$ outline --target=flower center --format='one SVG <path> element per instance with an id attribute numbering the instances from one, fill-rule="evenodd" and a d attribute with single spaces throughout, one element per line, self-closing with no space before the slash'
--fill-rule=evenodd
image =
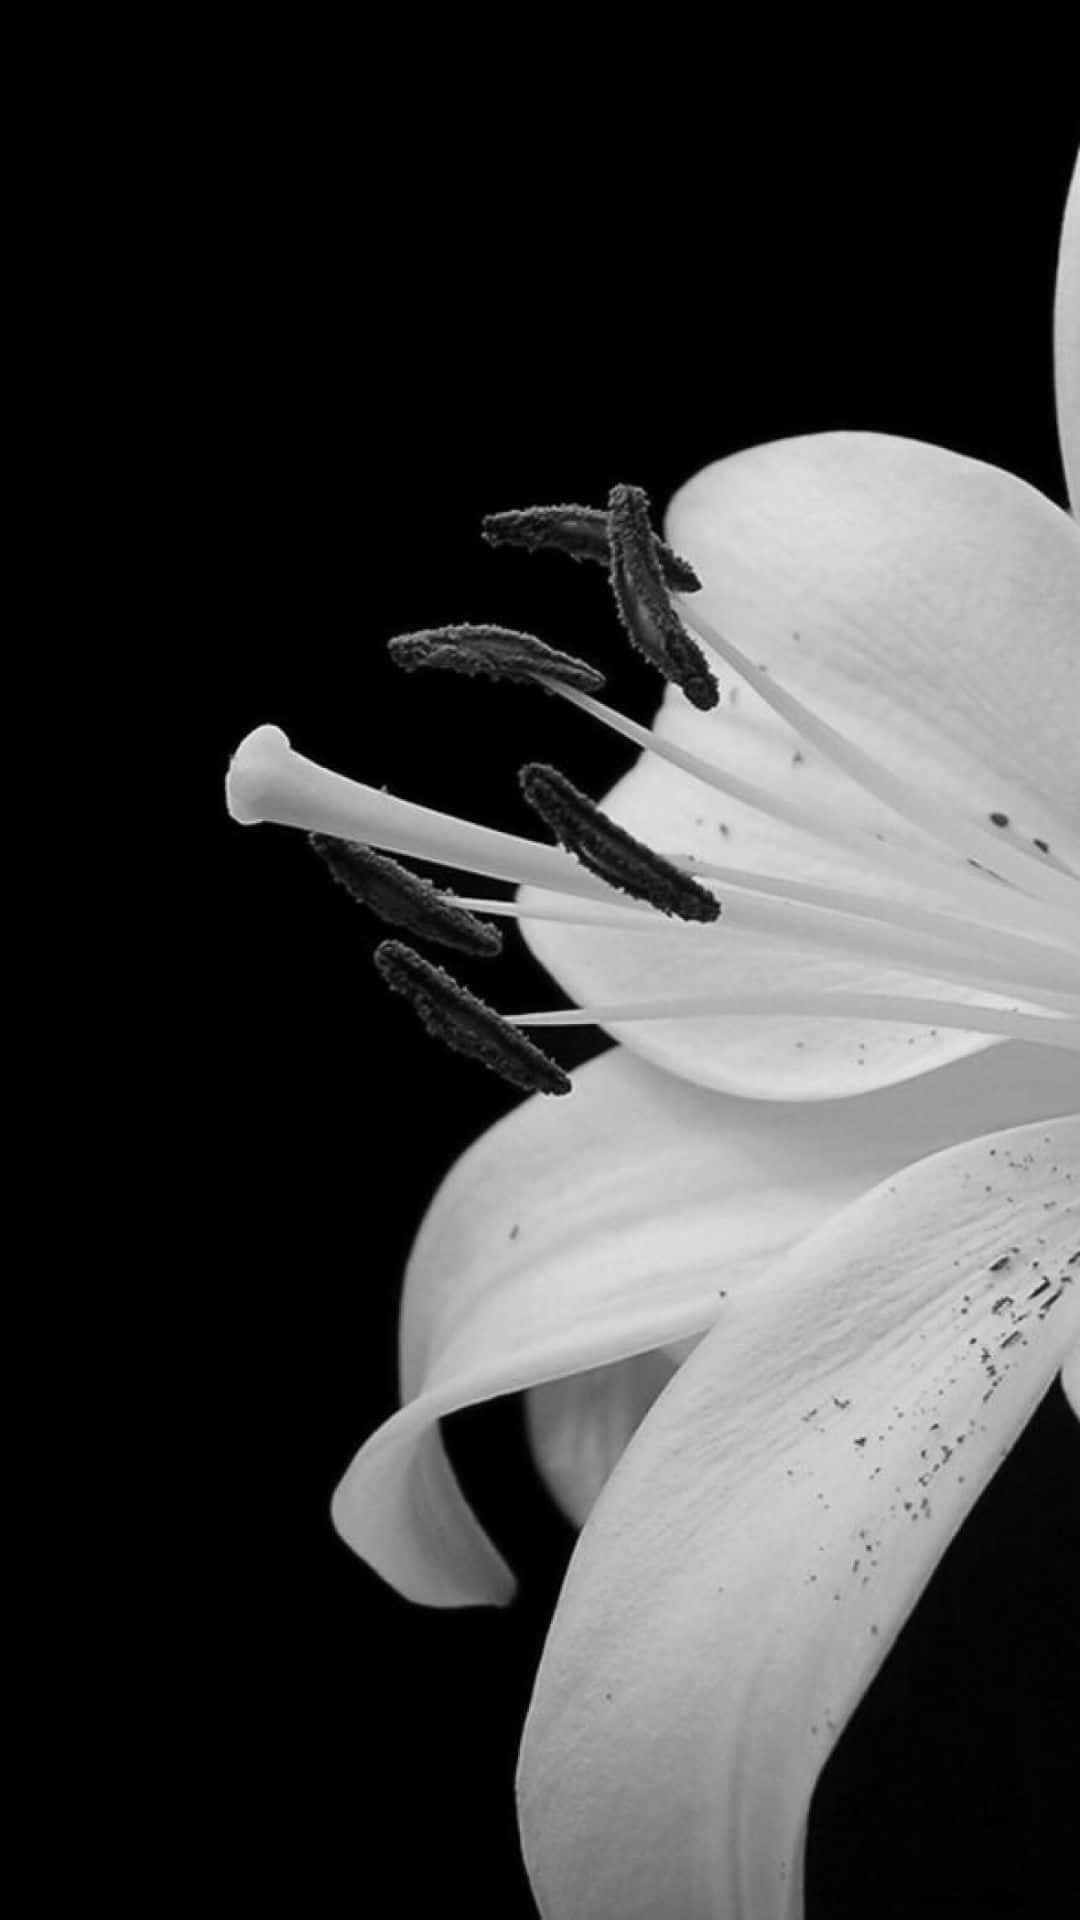
<path id="1" fill-rule="evenodd" d="M 566 1077 L 518 1032 L 519 1027 L 791 1014 L 953 1028 L 1080 1051 L 1080 878 L 1044 837 L 1022 845 L 1002 810 L 988 812 L 985 826 L 953 820 L 939 803 L 882 764 L 804 704 L 709 623 L 686 597 L 698 584 L 690 567 L 653 538 L 638 490 L 615 488 L 606 514 L 573 506 L 493 517 L 485 526 L 491 541 L 562 548 L 576 559 L 607 560 L 618 610 L 632 641 L 703 711 L 717 703 L 713 661 L 722 661 L 793 729 L 802 744 L 919 836 L 917 848 L 857 825 L 858 810 L 806 804 L 662 738 L 597 699 L 603 675 L 532 637 L 493 627 L 457 627 L 406 636 L 390 643 L 396 662 L 529 682 L 570 703 L 696 783 L 858 860 L 873 882 L 838 887 L 706 861 L 679 848 L 649 848 L 609 819 L 554 768 L 536 765 L 522 770 L 522 792 L 562 844 L 554 847 L 445 815 L 348 780 L 296 754 L 279 728 L 260 726 L 243 742 L 230 767 L 227 802 L 235 819 L 276 821 L 321 836 L 319 848 L 338 878 L 386 918 L 475 953 L 493 952 L 492 932 L 461 935 L 471 913 L 571 922 L 632 936 L 667 925 L 673 938 L 715 957 L 722 978 L 724 942 L 736 928 L 780 949 L 820 950 L 866 963 L 871 991 L 681 993 L 555 1012 L 501 1016 L 396 940 L 379 949 L 380 973 L 394 989 L 407 995 L 431 1030 L 524 1086 L 565 1092 Z M 535 890 L 527 905 L 508 899 L 451 899 L 381 856 L 350 854 L 342 842 L 404 855 Z M 912 991 L 891 991 L 897 974 L 913 976 Z"/>

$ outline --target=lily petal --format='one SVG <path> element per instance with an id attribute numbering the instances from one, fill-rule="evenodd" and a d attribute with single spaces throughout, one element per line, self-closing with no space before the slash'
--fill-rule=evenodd
<path id="1" fill-rule="evenodd" d="M 464 1155 L 439 1191 L 421 1229 L 407 1271 L 401 1330 L 402 1407 L 360 1449 L 334 1498 L 334 1521 L 347 1542 L 403 1595 L 439 1606 L 506 1601 L 512 1576 L 461 1495 L 442 1445 L 437 1421 L 455 1409 L 692 1339 L 712 1324 L 721 1306 L 751 1287 L 775 1255 L 908 1159 L 984 1126 L 1069 1109 L 1075 1102 L 1075 1077 L 1049 1049 L 1008 1046 L 950 1068 L 924 1088 L 893 1088 L 857 1103 L 810 1109 L 744 1103 L 704 1093 L 616 1049 L 577 1071 L 571 1097 L 556 1104 L 535 1096 L 505 1118 Z M 575 1497 L 583 1511 L 594 1488 L 584 1484 Z"/>
<path id="2" fill-rule="evenodd" d="M 1039 838 L 1080 871 L 1080 777 L 1070 716 L 1080 710 L 1080 528 L 1046 499 L 1006 473 L 931 446 L 884 436 L 838 433 L 789 440 L 749 450 L 704 470 L 673 501 L 666 530 L 706 583 L 688 602 L 867 752 L 939 802 L 943 816 L 985 826 L 991 814 L 1010 823 L 1001 831 L 1019 848 Z M 770 1098 L 826 1098 L 896 1081 L 984 1045 L 977 1036 L 897 1024 L 769 1017 L 638 1023 L 610 1029 L 622 1043 L 703 1084 Z M 584 1004 L 745 988 L 934 993 L 932 980 L 839 953 L 780 944 L 720 923 L 700 931 L 666 928 L 628 942 L 600 929 L 528 923 L 529 946 L 571 996 Z M 604 803 L 615 819 L 651 844 L 734 867 L 859 890 L 940 909 L 942 901 L 724 798 L 646 753 Z M 656 732 L 811 809 L 821 801 L 898 846 L 927 847 L 928 841 L 811 752 L 748 688 L 701 715 L 675 690 L 665 696 Z"/>
<path id="3" fill-rule="evenodd" d="M 529 1389 L 526 1395 L 526 1422 L 530 1445 L 539 1470 L 554 1499 L 572 1523 L 580 1529 L 639 1424 L 675 1373 L 678 1362 L 667 1351 L 653 1350 L 620 1362 L 550 1381 Z"/>
<path id="4" fill-rule="evenodd" d="M 1080 516 L 1080 162 L 1078 158 L 1066 204 L 1058 263 L 1054 319 L 1055 371 L 1058 427 L 1069 498 L 1075 515 Z"/>
<path id="5" fill-rule="evenodd" d="M 526 1860 L 546 1920 L 796 1920 L 802 1912 L 803 1853 L 810 1796 L 821 1766 L 944 1550 L 1080 1334 L 1080 1114 L 967 1142 L 902 1171 L 823 1227 L 727 1309 L 642 1425 L 584 1530 L 555 1616 L 525 1733 L 518 1789 Z"/>
<path id="6" fill-rule="evenodd" d="M 1080 775 L 1071 732 L 1080 686 L 1075 630 L 1080 602 L 1080 529 L 1042 494 L 1008 472 L 932 445 L 889 435 L 837 432 L 788 439 L 747 450 L 704 469 L 673 497 L 667 530 L 701 574 L 705 587 L 691 602 L 782 682 L 881 761 L 978 826 L 998 807 L 1009 813 L 1018 842 L 1043 834 L 1062 852 L 1067 834 L 1076 859 Z"/>

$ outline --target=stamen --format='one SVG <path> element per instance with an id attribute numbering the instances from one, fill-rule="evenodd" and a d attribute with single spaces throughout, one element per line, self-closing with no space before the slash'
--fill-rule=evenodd
<path id="1" fill-rule="evenodd" d="M 383 921 L 406 928 L 417 936 L 473 954 L 493 958 L 503 950 L 500 930 L 477 918 L 450 894 L 438 891 L 431 882 L 410 872 L 395 861 L 354 842 L 314 833 L 309 836 L 310 845 L 321 856 L 336 881 L 358 902 L 370 908 Z"/>
<path id="2" fill-rule="evenodd" d="M 522 768 L 518 777 L 525 800 L 544 819 L 559 841 L 590 870 L 613 887 L 645 900 L 664 914 L 706 923 L 718 919 L 721 907 L 714 895 L 663 857 L 610 820 L 556 768 L 535 763 Z"/>
<path id="3" fill-rule="evenodd" d="M 819 718 L 721 633 L 692 605 L 683 610 L 697 634 L 754 688 L 761 698 L 806 740 L 867 791 L 898 814 L 961 855 L 1065 912 L 1054 914 L 1066 936 L 1075 943 L 1078 931 L 1076 882 L 1025 852 L 1018 852 L 997 836 L 968 821 L 954 828 L 938 803 L 926 799 L 906 781 L 872 759 L 828 722 Z"/>
<path id="4" fill-rule="evenodd" d="M 592 905 L 580 900 L 568 901 L 555 894 L 540 898 L 534 889 L 526 906 L 518 898 L 457 897 L 457 904 L 473 912 L 527 921 L 542 920 L 577 926 L 597 926 L 621 932 L 656 932 L 659 924 L 654 910 L 620 906 L 607 907 L 598 903 Z"/>
<path id="5" fill-rule="evenodd" d="M 861 912 L 837 911 L 782 896 L 782 883 L 777 883 L 777 899 L 764 894 L 758 877 L 724 869 L 723 927 L 704 950 L 722 957 L 725 931 L 741 931 L 763 936 L 775 946 L 840 953 L 846 959 L 864 958 L 891 972 L 902 970 L 977 991 L 1022 997 L 1029 1011 L 1053 1011 L 1080 1018 L 1080 992 L 1061 991 L 1007 960 L 999 960 L 992 945 L 976 949 L 959 939 L 921 938 L 916 930 L 873 921 L 868 901 Z M 461 903 L 475 910 L 529 921 L 545 918 L 578 925 L 600 925 L 624 934 L 657 932 L 655 914 L 563 904 L 476 899 Z M 717 876 L 708 863 L 693 869 L 695 875 Z M 704 927 L 695 933 L 699 943 L 711 940 Z"/>
<path id="6" fill-rule="evenodd" d="M 962 911 L 964 919 L 1034 942 L 1049 939 L 1059 944 L 1064 937 L 1071 948 L 1075 940 L 1063 934 L 1060 915 L 965 867 L 960 869 L 921 851 L 888 843 L 866 830 L 857 828 L 823 804 L 797 803 L 712 764 L 585 693 L 565 687 L 560 696 L 630 742 L 688 773 L 691 777 L 734 800 L 824 842 L 844 848 L 901 879 L 946 896 L 949 912 Z M 876 900 L 867 911 L 878 911 Z"/>
<path id="7" fill-rule="evenodd" d="M 1080 1021 L 1028 1014 L 1018 1010 L 981 1007 L 949 1000 L 846 992 L 804 993 L 772 991 L 759 994 L 749 993 L 639 1001 L 510 1015 L 506 1019 L 514 1026 L 541 1027 L 599 1025 L 607 1028 L 630 1022 L 757 1016 L 853 1019 L 972 1031 L 989 1036 L 997 1035 L 1080 1052 Z"/>
<path id="8" fill-rule="evenodd" d="M 568 504 L 500 512 L 485 516 L 482 522 L 483 539 L 493 547 L 516 546 L 532 551 L 549 549 L 561 551 L 576 561 L 590 560 L 607 567 L 610 559 L 608 514 L 603 510 Z M 693 567 L 657 536 L 653 534 L 653 551 L 664 582 L 669 591 L 700 591 L 701 583 Z"/>
<path id="9" fill-rule="evenodd" d="M 531 1093 L 565 1094 L 573 1090 L 568 1074 L 492 1009 L 460 985 L 452 976 L 398 941 L 385 941 L 375 950 L 375 964 L 387 985 L 410 1002 L 428 1031 L 452 1049 L 477 1059 L 508 1082 Z"/>
<path id="10" fill-rule="evenodd" d="M 704 654 L 687 631 L 673 607 L 655 557 L 646 496 L 641 490 L 618 484 L 609 496 L 609 524 L 611 547 L 611 581 L 620 617 L 633 644 L 664 676 L 680 687 L 689 702 L 704 712 L 718 705 L 719 689 Z"/>
<path id="11" fill-rule="evenodd" d="M 482 673 L 493 679 L 543 686 L 549 692 L 558 687 L 594 693 L 606 685 L 603 673 L 580 659 L 554 649 L 531 634 L 494 626 L 465 624 L 414 632 L 391 639 L 387 647 L 396 665 L 409 672 L 423 668 L 445 669 L 472 676 Z"/>
<path id="12" fill-rule="evenodd" d="M 496 512 L 485 516 L 481 522 L 483 539 L 492 547 L 515 546 L 533 552 L 545 549 L 561 551 L 575 561 L 591 560 L 606 566 L 609 558 L 607 517 L 603 510 L 568 504 Z"/>

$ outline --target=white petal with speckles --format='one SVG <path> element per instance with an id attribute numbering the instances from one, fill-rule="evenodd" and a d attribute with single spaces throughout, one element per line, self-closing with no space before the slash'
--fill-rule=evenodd
<path id="1" fill-rule="evenodd" d="M 518 1792 L 526 1859 L 544 1920 L 799 1920 L 808 1801 L 825 1759 L 948 1543 L 1080 1335 L 1080 1115 L 967 1142 L 904 1170 L 825 1225 L 729 1305 L 641 1425 L 582 1532 L 547 1643 L 524 1738 Z"/>

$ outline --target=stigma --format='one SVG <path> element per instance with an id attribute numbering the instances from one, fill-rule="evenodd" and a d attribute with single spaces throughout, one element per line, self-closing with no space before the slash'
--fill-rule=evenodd
<path id="1" fill-rule="evenodd" d="M 664 929 L 693 956 L 694 991 L 680 991 L 670 945 L 653 993 L 559 1010 L 502 1013 L 398 941 L 384 942 L 375 959 L 384 982 L 407 999 L 432 1034 L 528 1091 L 566 1093 L 568 1078 L 519 1029 L 588 1024 L 615 1030 L 640 1022 L 771 1016 L 900 1024 L 1080 1051 L 1080 878 L 1045 834 L 1021 841 L 1002 807 L 988 806 L 984 823 L 957 820 L 787 690 L 696 610 L 694 570 L 653 535 L 641 490 L 619 486 L 604 510 L 563 505 L 494 515 L 484 525 L 489 541 L 606 564 L 625 635 L 691 706 L 708 715 L 720 702 L 720 676 L 729 681 L 731 704 L 745 686 L 793 731 L 796 761 L 812 755 L 845 778 L 853 803 L 796 800 L 784 782 L 751 782 L 731 766 L 723 725 L 697 730 L 708 750 L 692 752 L 599 700 L 605 677 L 592 665 L 552 648 L 536 636 L 487 625 L 432 629 L 391 640 L 390 655 L 405 671 L 434 668 L 538 687 L 672 768 L 710 806 L 717 794 L 816 841 L 823 854 L 843 856 L 844 885 L 703 858 L 681 844 L 656 845 L 632 835 L 558 769 L 539 761 L 521 769 L 521 793 L 556 843 L 494 830 L 358 783 L 302 757 L 277 727 L 259 726 L 241 743 L 228 773 L 227 800 L 233 819 L 301 828 L 352 898 L 421 938 L 452 944 L 471 957 L 492 959 L 500 946 L 490 919 L 550 920 L 632 939 Z M 743 933 L 784 959 L 772 988 L 764 976 L 752 992 L 725 985 L 725 943 Z M 528 890 L 528 899 L 453 895 L 399 866 L 393 854 Z M 800 989 L 791 956 L 808 953 L 859 962 L 859 988 Z"/>

